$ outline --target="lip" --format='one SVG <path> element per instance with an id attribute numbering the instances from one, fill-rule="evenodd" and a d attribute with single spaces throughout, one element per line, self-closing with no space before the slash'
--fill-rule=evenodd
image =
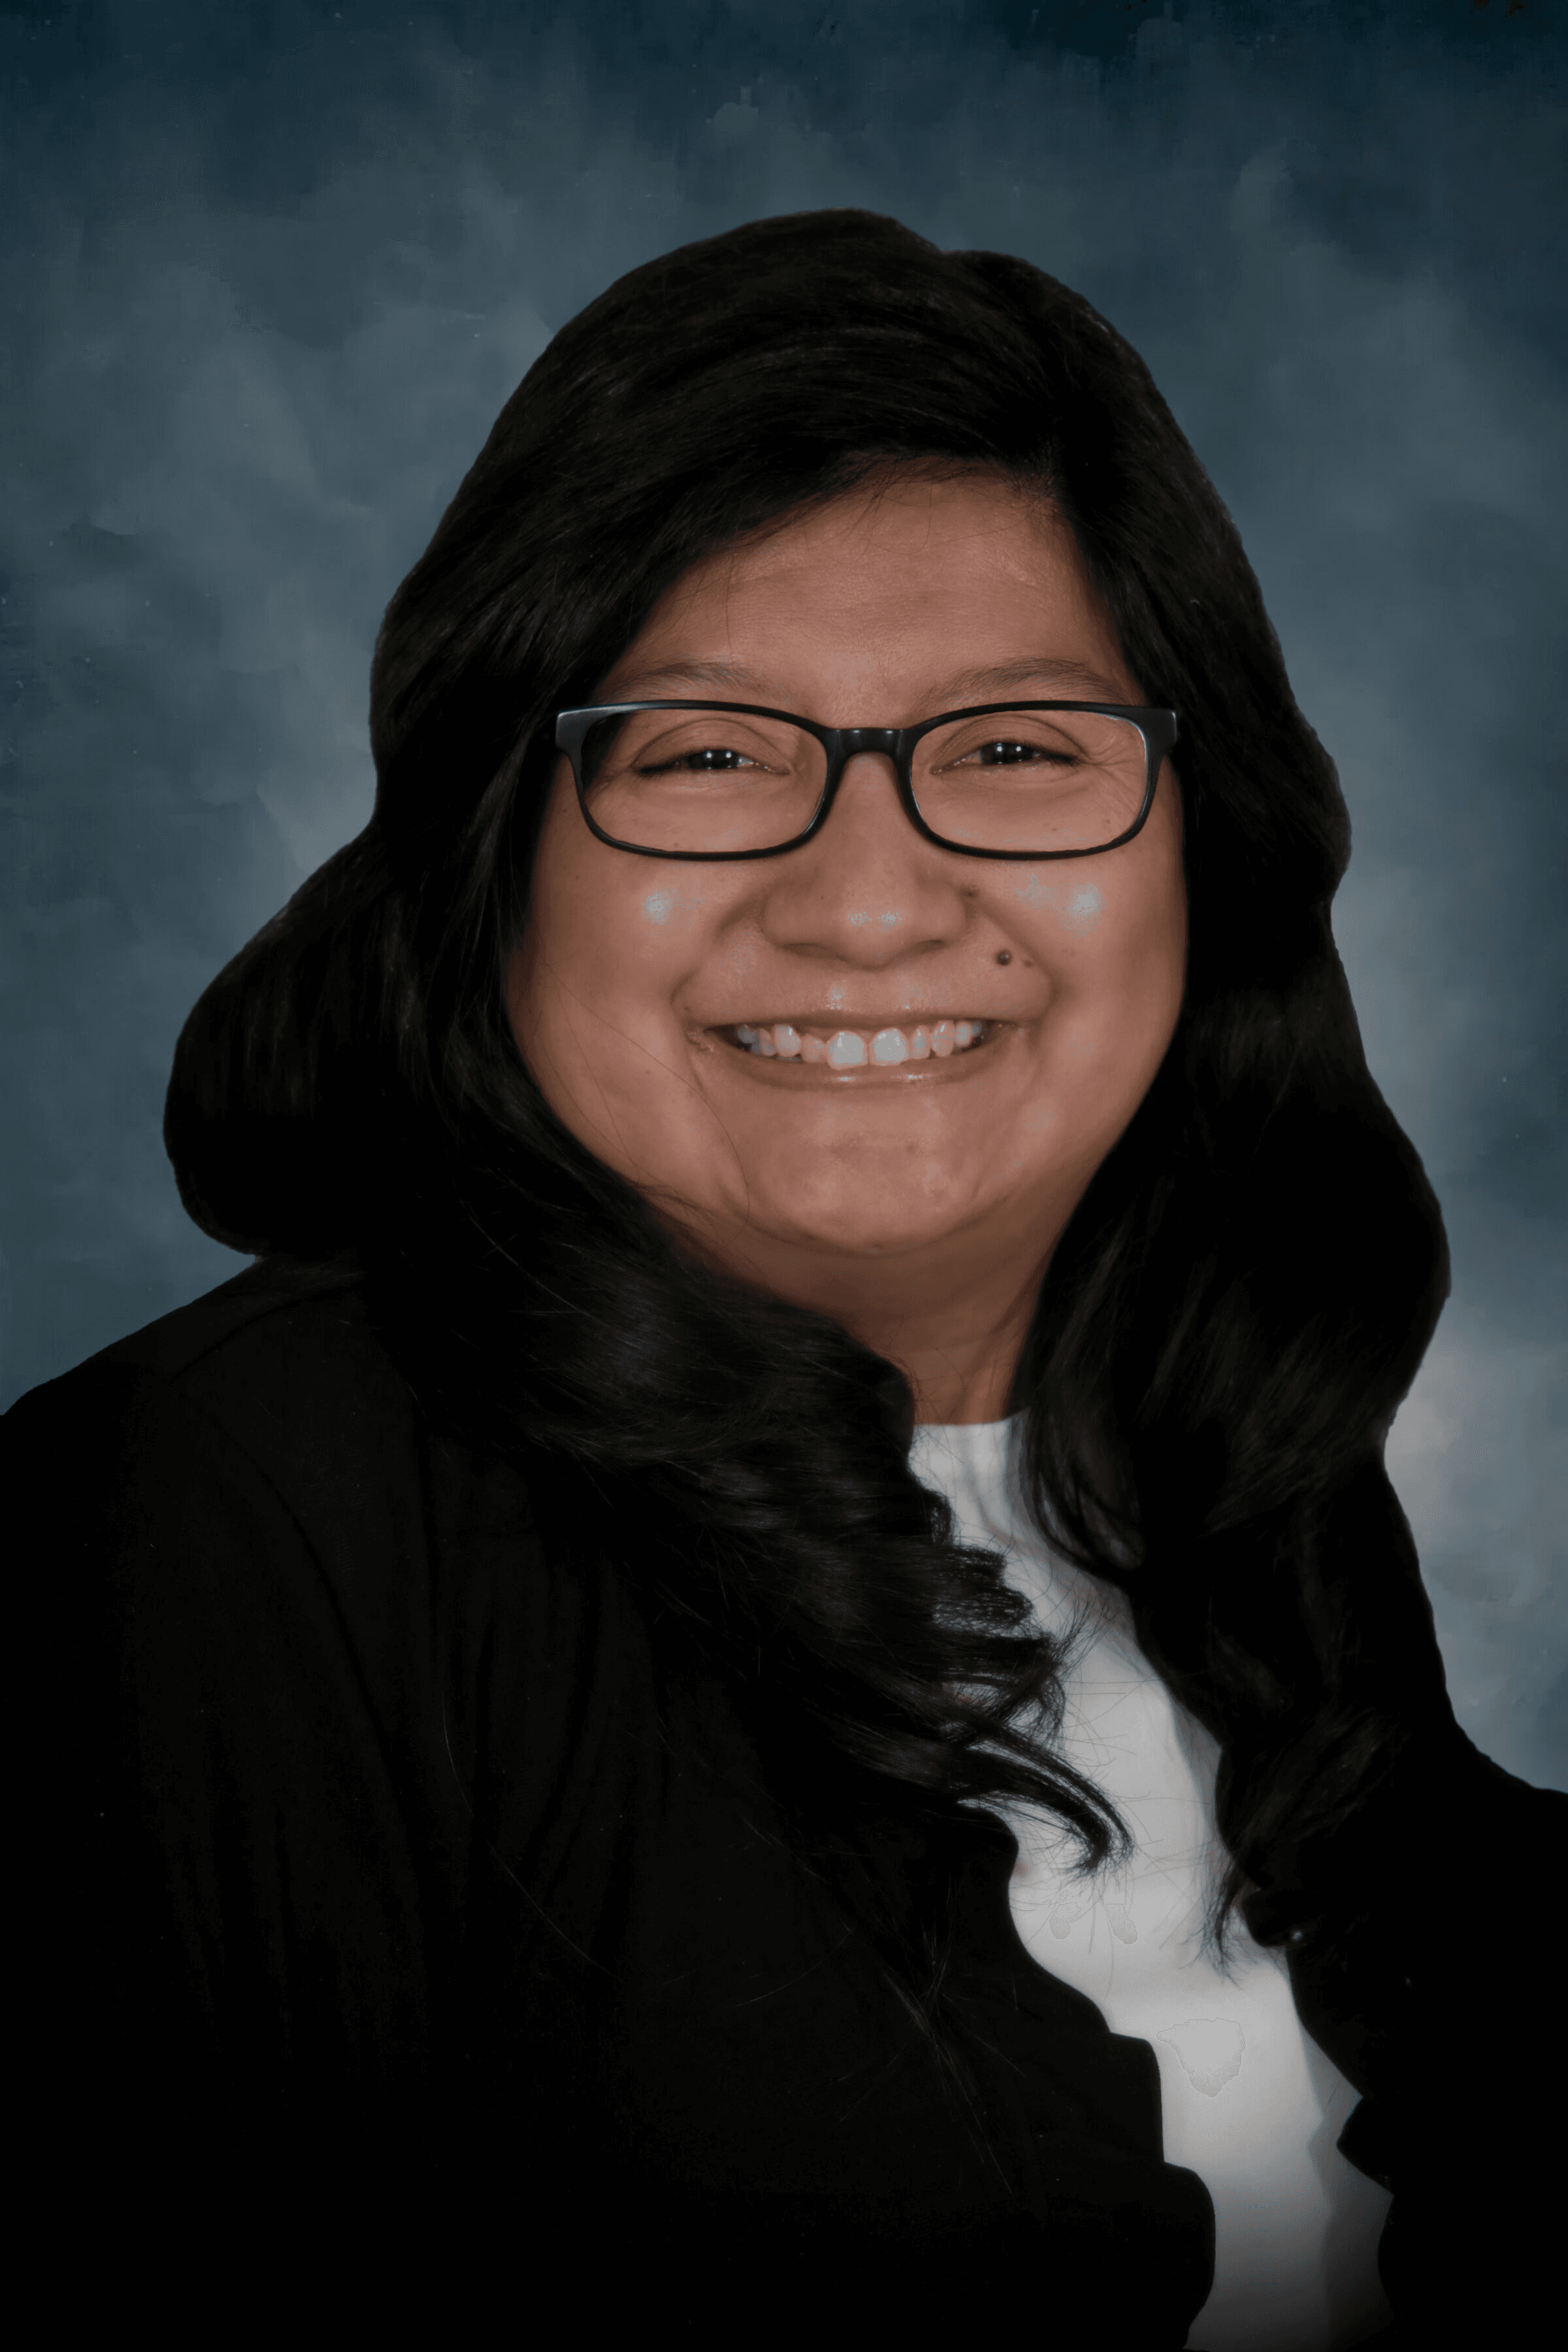
<path id="1" fill-rule="evenodd" d="M 742 1025 L 762 1027 L 787 1024 L 803 1032 L 809 1030 L 827 1033 L 845 1030 L 872 1034 L 892 1026 L 907 1030 L 921 1024 L 930 1027 L 941 1020 L 965 1020 L 1001 1026 L 1002 1016 L 983 1013 L 965 1004 L 955 1010 L 942 1006 L 929 1010 L 908 1009 L 873 1013 L 849 1013 L 838 1008 L 824 1013 L 770 1012 L 758 1017 L 741 1015 L 736 1020 L 705 1024 L 707 1034 L 723 1036 L 729 1030 Z"/>

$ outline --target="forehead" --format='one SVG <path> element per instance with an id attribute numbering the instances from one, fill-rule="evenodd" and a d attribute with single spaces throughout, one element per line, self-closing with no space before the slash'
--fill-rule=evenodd
<path id="1" fill-rule="evenodd" d="M 934 692 L 973 700 L 994 691 L 1137 700 L 1113 625 L 1090 583 L 1070 530 L 1043 497 L 990 475 L 945 479 L 893 472 L 699 562 L 662 599 L 604 684 L 604 698 L 678 696 L 708 688 L 805 709 L 801 694 L 887 693 L 921 704 Z M 872 723 L 873 714 L 859 709 L 848 723 Z"/>
<path id="2" fill-rule="evenodd" d="M 748 539 L 701 560 L 677 586 L 675 599 L 760 589 L 799 574 L 840 574 L 863 588 L 872 584 L 888 589 L 946 571 L 984 572 L 1015 578 L 1083 577 L 1071 533 L 1045 497 L 992 474 L 974 472 L 946 478 L 889 467 L 847 493 L 773 522 Z"/>

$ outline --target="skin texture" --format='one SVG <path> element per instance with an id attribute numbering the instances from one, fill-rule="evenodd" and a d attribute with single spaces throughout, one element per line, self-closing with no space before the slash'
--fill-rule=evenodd
<path id="1" fill-rule="evenodd" d="M 921 1423 L 1000 1419 L 1050 1252 L 1095 1171 L 1131 1119 L 1161 1064 L 1180 1012 L 1187 942 L 1178 792 L 1167 762 L 1143 831 L 1110 853 L 1037 866 L 969 858 L 923 842 L 902 814 L 890 761 L 867 753 L 850 761 L 831 817 L 814 842 L 775 858 L 705 866 L 646 858 L 596 842 L 583 821 L 567 762 L 556 773 L 537 854 L 529 930 L 508 967 L 508 1006 L 520 1049 L 557 1116 L 590 1150 L 633 1182 L 692 1250 L 759 1288 L 830 1315 L 909 1375 Z M 595 698 L 703 696 L 791 709 L 828 725 L 897 725 L 1003 696 L 1144 701 L 1066 527 L 1037 501 L 982 473 L 950 480 L 899 468 L 844 499 L 697 566 L 662 600 Z M 946 1017 L 1004 1024 L 979 1049 L 949 1059 L 846 1071 L 755 1059 L 721 1034 L 735 1023 L 905 1027 Z"/>

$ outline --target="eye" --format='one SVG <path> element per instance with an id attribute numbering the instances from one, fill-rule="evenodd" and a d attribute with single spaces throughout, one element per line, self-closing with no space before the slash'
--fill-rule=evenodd
<path id="1" fill-rule="evenodd" d="M 975 764 L 984 768 L 1041 762 L 1066 764 L 1071 756 L 1064 751 L 1051 748 L 1038 742 L 1026 742 L 1015 740 L 995 740 L 972 748 L 952 765 Z"/>
<path id="2" fill-rule="evenodd" d="M 715 744 L 681 752 L 661 761 L 639 762 L 637 772 L 647 775 L 677 772 L 701 773 L 732 772 L 746 768 L 758 768 L 764 764 L 732 747 Z"/>

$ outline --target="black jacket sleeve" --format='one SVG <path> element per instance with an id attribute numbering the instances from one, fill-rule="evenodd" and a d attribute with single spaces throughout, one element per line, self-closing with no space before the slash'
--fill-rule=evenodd
<path id="1" fill-rule="evenodd" d="M 1379 2263 L 1402 2347 L 1511 2345 L 1557 2297 L 1568 2180 L 1568 2031 L 1538 1889 L 1557 1885 L 1568 1858 L 1568 1796 L 1525 1783 L 1497 1766 L 1452 1723 L 1414 1744 L 1359 1824 L 1342 1905 L 1316 1918 L 1285 1948 L 1299 2014 L 1309 2032 L 1363 2096 L 1339 2140 L 1343 2154 L 1393 2193 Z"/>
<path id="2" fill-rule="evenodd" d="M 29 1502 L 10 1563 L 25 1629 L 14 1658 L 34 1791 L 24 1864 L 28 2020 L 25 2137 L 46 2203 L 38 2226 L 66 2231 L 62 2275 L 79 2294 L 91 2276 L 130 2307 L 171 2312 L 184 2294 L 200 2309 L 220 2274 L 228 2314 L 328 2263 L 327 2246 L 379 2245 L 369 2275 L 395 2277 L 389 2189 L 438 2121 L 417 2111 L 434 2080 L 430 1983 L 450 1902 L 417 1832 L 428 1792 L 403 1785 L 386 1738 L 387 1699 L 299 1514 L 247 1448 L 157 1372 L 100 1360 L 23 1400 L 1 1423 L 6 1491 Z"/>

